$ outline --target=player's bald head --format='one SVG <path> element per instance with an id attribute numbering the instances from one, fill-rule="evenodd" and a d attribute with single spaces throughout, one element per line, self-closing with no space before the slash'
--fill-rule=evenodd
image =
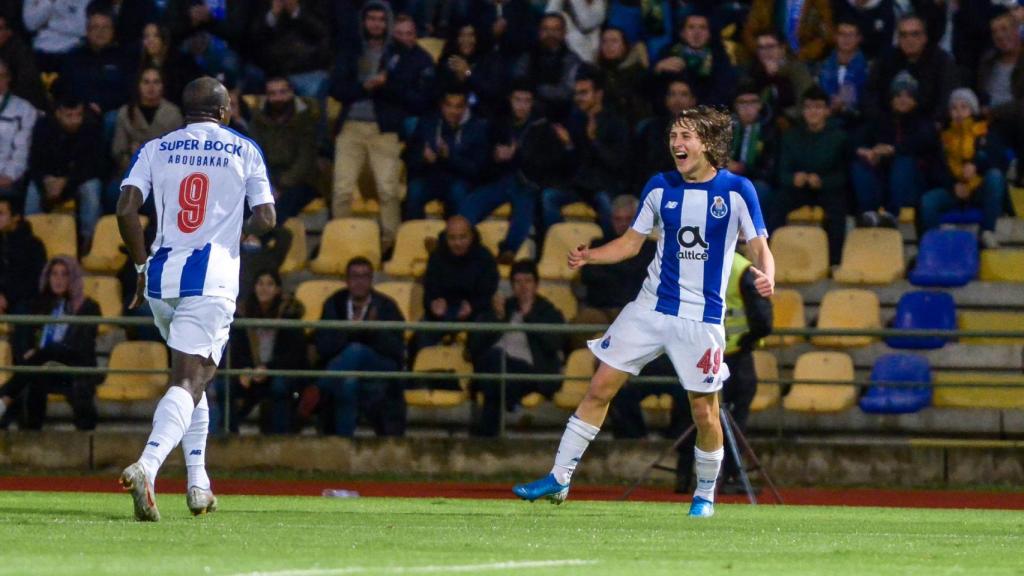
<path id="1" fill-rule="evenodd" d="M 196 79 L 188 83 L 184 89 L 182 101 L 186 118 L 207 118 L 222 121 L 226 119 L 227 113 L 230 109 L 230 98 L 227 90 L 222 83 L 213 78 L 207 76 Z"/>

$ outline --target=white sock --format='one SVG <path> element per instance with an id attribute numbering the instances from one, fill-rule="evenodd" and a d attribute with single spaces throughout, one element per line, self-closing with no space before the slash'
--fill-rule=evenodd
<path id="1" fill-rule="evenodd" d="M 190 426 L 183 436 L 181 443 L 187 470 L 188 480 L 187 487 L 198 487 L 206 490 L 210 490 L 210 480 L 205 468 L 205 455 L 209 424 L 209 409 L 205 392 L 193 412 Z"/>
<path id="2" fill-rule="evenodd" d="M 583 421 L 574 414 L 569 419 L 555 458 L 555 463 L 551 472 L 559 483 L 563 485 L 569 485 L 573 473 L 590 442 L 594 440 L 600 429 Z"/>
<path id="3" fill-rule="evenodd" d="M 155 482 L 158 470 L 169 454 L 179 443 L 190 425 L 194 408 L 194 403 L 191 394 L 180 386 L 171 386 L 160 401 L 154 413 L 153 420 L 153 429 L 142 455 L 139 460 L 150 480 Z"/>
<path id="4" fill-rule="evenodd" d="M 707 452 L 695 447 L 695 464 L 697 479 L 697 488 L 694 495 L 713 503 L 715 494 L 715 488 L 721 465 L 724 455 L 724 447 L 711 452 Z"/>

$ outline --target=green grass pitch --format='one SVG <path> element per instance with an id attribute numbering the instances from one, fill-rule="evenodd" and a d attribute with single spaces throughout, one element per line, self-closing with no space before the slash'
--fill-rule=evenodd
<path id="1" fill-rule="evenodd" d="M 41 575 L 158 574 L 306 576 L 416 574 L 614 575 L 807 574 L 840 575 L 923 574 L 1024 575 L 1024 513 L 995 511 L 720 505 L 714 518 L 702 520 L 686 518 L 687 505 L 570 501 L 558 507 L 542 502 L 531 504 L 516 501 L 222 496 L 218 513 L 192 519 L 180 494 L 158 495 L 163 521 L 155 525 L 132 522 L 128 495 L 0 492 L 0 575 Z"/>

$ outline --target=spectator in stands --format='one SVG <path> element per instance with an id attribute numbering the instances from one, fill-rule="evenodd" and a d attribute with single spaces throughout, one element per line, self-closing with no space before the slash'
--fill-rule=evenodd
<path id="1" fill-rule="evenodd" d="M 468 23 L 481 33 L 481 39 L 487 37 L 501 51 L 510 57 L 518 55 L 530 49 L 537 39 L 537 26 L 530 0 L 470 0 L 462 5 L 455 19 L 461 24 Z"/>
<path id="2" fill-rule="evenodd" d="M 471 24 L 465 24 L 455 30 L 444 46 L 437 65 L 437 80 L 440 94 L 450 91 L 463 91 L 467 93 L 473 114 L 481 118 L 491 118 L 503 107 L 510 81 L 509 58 L 499 45 L 486 44 L 487 36 L 480 34 Z"/>
<path id="3" fill-rule="evenodd" d="M 223 73 L 237 77 L 242 69 L 238 53 L 245 48 L 245 40 L 254 10 L 252 0 L 168 0 L 164 15 L 171 33 L 172 47 L 182 47 L 207 74 L 216 75 Z"/>
<path id="4" fill-rule="evenodd" d="M 328 27 L 309 7 L 310 1 L 294 0 L 271 0 L 262 2 L 268 9 L 257 13 L 251 35 L 255 60 L 267 76 L 286 76 L 298 95 L 308 97 L 322 97 L 326 95 L 326 87 L 330 57 L 330 39 Z"/>
<path id="5" fill-rule="evenodd" d="M 415 132 L 407 143 L 406 163 L 409 173 L 409 178 L 406 202 L 406 219 L 421 219 L 425 217 L 425 205 L 432 200 L 443 200 L 446 215 L 454 215 L 471 190 L 479 181 L 486 166 L 489 148 L 486 124 L 481 120 L 474 118 L 469 109 L 467 94 L 457 91 L 445 91 L 440 100 L 438 113 L 419 120 Z"/>
<path id="6" fill-rule="evenodd" d="M 686 81 L 701 104 L 712 105 L 727 105 L 731 100 L 737 79 L 736 72 L 719 40 L 712 36 L 709 19 L 702 11 L 688 14 L 679 29 L 677 42 L 663 50 L 654 69 L 655 74 L 664 81 L 678 77 Z"/>
<path id="7" fill-rule="evenodd" d="M 1014 5 L 1018 3 L 1010 0 L 911 0 L 913 13 L 919 15 L 925 23 L 930 41 L 940 50 L 949 55 L 958 69 L 957 75 L 964 78 L 971 78 L 975 76 L 980 58 L 991 46 L 989 24 L 990 20 L 999 14 L 1004 13 L 1008 5 Z M 939 103 L 940 116 L 945 116 L 945 99 Z"/>
<path id="8" fill-rule="evenodd" d="M 233 380 L 231 422 L 232 431 L 237 431 L 238 424 L 245 420 L 254 408 L 261 405 L 260 422 L 261 432 L 269 434 L 286 434 L 296 431 L 294 419 L 295 401 L 303 387 L 303 380 L 277 376 L 271 377 L 261 373 L 266 370 L 298 370 L 307 369 L 306 337 L 303 329 L 250 328 L 236 331 L 230 341 L 232 348 L 232 366 L 241 369 L 249 368 L 257 371 L 255 375 L 239 377 Z M 283 292 L 281 278 L 276 270 L 262 270 L 257 274 L 246 299 L 241 302 L 236 316 L 240 318 L 263 319 L 302 319 L 303 305 Z M 223 379 L 217 379 L 215 385 L 218 389 L 217 410 L 224 411 Z M 216 418 L 211 417 L 211 429 L 219 428 Z"/>
<path id="9" fill-rule="evenodd" d="M 604 107 L 604 80 L 599 71 L 584 71 L 575 82 L 575 107 L 566 128 L 557 129 L 558 136 L 572 158 L 573 170 L 570 179 L 563 187 L 544 189 L 542 199 L 542 216 L 544 229 L 562 221 L 561 208 L 568 204 L 581 201 L 590 205 L 597 213 L 598 221 L 606 235 L 612 235 L 611 216 L 611 198 L 617 195 L 625 185 L 630 129 L 623 118 Z"/>
<path id="10" fill-rule="evenodd" d="M 46 263 L 45 247 L 33 233 L 31 225 L 22 219 L 21 200 L 16 197 L 0 195 L 0 314 L 9 314 L 16 310 L 23 309 L 37 292 L 39 275 Z"/>
<path id="11" fill-rule="evenodd" d="M 545 130 L 547 124 L 538 120 L 534 112 L 534 94 L 527 85 L 515 85 L 508 98 L 509 113 L 498 118 L 491 132 L 492 165 L 487 182 L 475 190 L 463 201 L 460 212 L 471 224 L 475 225 L 504 203 L 512 203 L 507 236 L 499 245 L 498 262 L 511 265 L 515 255 L 527 237 L 533 224 L 539 190 L 536 185 L 528 181 L 522 171 L 523 158 L 534 152 L 525 138 L 529 130 Z"/>
<path id="12" fill-rule="evenodd" d="M 411 20 L 403 19 L 395 25 L 395 42 L 391 41 L 391 12 L 387 3 L 376 0 L 369 0 L 362 9 L 363 43 L 359 51 L 339 53 L 331 77 L 330 94 L 342 103 L 342 112 L 338 122 L 340 130 L 335 143 L 335 157 L 331 213 L 334 218 L 350 216 L 358 177 L 365 162 L 369 162 L 380 206 L 380 220 L 383 246 L 386 252 L 393 244 L 401 218 L 400 159 L 402 148 L 398 134 L 406 117 L 424 113 L 431 99 L 431 87 L 434 77 L 434 65 L 430 56 L 416 45 L 415 26 Z"/>
<path id="13" fill-rule="evenodd" d="M 743 40 L 746 47 L 753 55 L 758 50 L 761 34 L 768 32 L 776 32 L 785 42 L 788 48 L 803 63 L 813 63 L 824 59 L 833 44 L 834 35 L 832 6 L 829 0 L 805 0 L 797 2 L 784 0 L 754 0 L 746 24 L 743 28 Z"/>
<path id="14" fill-rule="evenodd" d="M 441 321 L 456 322 L 469 321 L 491 311 L 492 299 L 498 286 L 499 278 L 496 261 L 489 251 L 481 244 L 477 230 L 463 216 L 453 216 L 447 220 L 446 227 L 428 260 L 423 281 L 425 321 Z M 444 337 L 440 332 L 423 332 L 416 335 L 416 348 L 437 343 Z"/>
<path id="15" fill-rule="evenodd" d="M 777 142 L 777 136 L 774 126 L 762 115 L 763 107 L 756 87 L 752 82 L 743 81 L 738 88 L 734 104 L 733 131 L 730 158 L 726 166 L 730 171 L 750 179 L 756 189 L 760 205 L 764 211 L 775 203 L 771 184 L 774 180 Z"/>
<path id="16" fill-rule="evenodd" d="M 900 208 L 907 206 L 916 206 L 926 190 L 945 183 L 945 171 L 941 157 L 941 146 L 935 124 L 928 112 L 917 105 L 920 92 L 919 84 L 909 72 L 904 71 L 895 77 L 890 88 L 891 100 L 891 111 L 869 125 L 865 141 L 856 150 L 856 158 L 851 171 L 853 185 L 862 224 L 867 226 L 882 225 L 895 227 Z M 886 214 L 878 213 L 879 208 L 885 208 Z"/>
<path id="17" fill-rule="evenodd" d="M 164 99 L 164 82 L 160 68 L 148 67 L 141 70 L 133 103 L 122 106 L 118 111 L 112 147 L 112 154 L 118 173 L 122 173 L 128 168 L 131 158 L 142 145 L 151 140 L 181 127 L 183 120 L 180 108 Z"/>
<path id="18" fill-rule="evenodd" d="M 847 209 L 846 194 L 846 173 L 849 161 L 846 136 L 843 131 L 829 123 L 830 109 L 828 95 L 817 86 L 808 89 L 802 97 L 803 121 L 783 134 L 778 159 L 779 188 L 777 198 L 769 210 L 770 228 L 775 229 L 783 225 L 789 212 L 803 205 L 818 205 L 824 209 L 830 259 L 833 264 L 839 264 L 845 234 Z"/>
<path id="19" fill-rule="evenodd" d="M 556 374 L 561 373 L 563 341 L 562 334 L 510 330 L 505 332 L 475 332 L 470 335 L 468 348 L 473 361 L 475 373 L 490 374 L 505 372 L 516 374 Z M 561 324 L 565 322 L 563 315 L 551 302 L 538 294 L 539 276 L 536 263 L 530 260 L 520 260 L 511 265 L 510 274 L 513 296 L 506 299 L 496 293 L 494 300 L 494 309 L 479 318 L 480 321 L 505 322 L 512 324 Z M 483 406 L 472 433 L 482 436 L 497 436 L 500 431 L 501 405 L 501 387 L 499 381 L 474 382 L 473 388 L 483 394 Z M 505 383 L 504 405 L 508 411 L 514 410 L 525 395 L 536 392 L 550 398 L 561 385 L 557 382 L 524 382 L 509 378 Z"/>
<path id="20" fill-rule="evenodd" d="M 1017 99 L 1024 98 L 1024 54 L 1020 32 L 1020 24 L 1012 14 L 1006 13 L 991 20 L 991 34 L 994 48 L 987 52 L 981 59 L 977 75 L 977 85 L 985 107 L 996 107 Z"/>
<path id="21" fill-rule="evenodd" d="M 265 84 L 266 97 L 262 107 L 253 111 L 249 128 L 251 137 L 259 144 L 264 156 L 273 189 L 279 223 L 300 213 L 302 208 L 318 196 L 315 186 L 317 177 L 316 123 L 318 119 L 317 104 L 313 99 L 297 97 L 290 80 L 283 77 L 269 77 Z"/>
<path id="22" fill-rule="evenodd" d="M 636 256 L 611 265 L 584 267 L 581 271 L 581 282 L 585 289 L 585 294 L 573 323 L 580 324 L 610 324 L 618 315 L 622 308 L 636 297 L 646 276 L 645 272 L 656 251 L 656 242 L 649 240 L 644 242 Z M 592 242 L 591 249 L 608 243 L 626 233 L 630 228 L 639 208 L 639 202 L 636 196 L 625 194 L 615 197 L 612 203 L 612 224 L 615 235 Z M 585 348 L 587 334 L 574 334 L 572 338 L 572 349 Z"/>
<path id="23" fill-rule="evenodd" d="M 399 436 L 404 433 L 406 408 L 401 382 L 394 380 L 371 380 L 351 378 L 331 378 L 323 377 L 316 383 L 321 391 L 330 394 L 333 408 L 334 434 L 341 436 L 353 436 L 360 414 L 372 424 L 377 436 Z M 403 330 L 385 330 L 368 326 L 365 330 L 339 332 L 334 330 L 318 329 L 315 334 L 316 347 L 323 368 L 333 371 L 398 371 L 402 369 L 404 357 Z M 373 289 L 374 268 L 366 258 L 355 257 L 346 266 L 347 288 L 336 293 L 325 301 L 321 320 L 348 320 L 368 323 L 405 320 L 397 304 L 388 296 Z"/>
<path id="24" fill-rule="evenodd" d="M 458 28 L 453 24 L 456 8 L 461 2 L 457 0 L 408 0 L 403 7 L 395 5 L 396 9 L 411 16 L 416 24 L 417 33 L 427 37 L 443 38 L 448 36 L 453 28 Z"/>
<path id="25" fill-rule="evenodd" d="M 778 34 L 773 32 L 767 32 L 757 35 L 757 57 L 752 67 L 751 76 L 758 87 L 770 118 L 781 129 L 799 123 L 802 116 L 800 97 L 814 82 L 805 64 L 787 56 L 786 49 Z"/>
<path id="26" fill-rule="evenodd" d="M 131 93 L 130 87 L 133 70 L 122 47 L 116 42 L 113 18 L 109 12 L 95 11 L 89 15 L 87 28 L 86 43 L 65 58 L 58 82 L 57 92 L 65 90 L 86 103 L 92 113 L 102 116 L 115 111 L 129 100 Z M 105 125 L 113 129 L 114 115 L 109 120 L 105 120 Z"/>
<path id="27" fill-rule="evenodd" d="M 204 73 L 193 60 L 184 56 L 179 50 L 174 49 L 171 43 L 171 35 L 167 28 L 150 23 L 145 26 L 142 33 L 141 54 L 139 65 L 140 70 L 150 67 L 158 68 L 161 72 L 164 83 L 164 94 L 166 99 L 176 104 L 180 104 L 183 90 L 187 83 Z"/>
<path id="28" fill-rule="evenodd" d="M 147 25 L 159 21 L 159 14 L 156 3 L 152 0 L 93 0 L 88 9 L 91 12 L 98 10 L 110 13 L 114 19 L 116 36 L 120 39 L 125 46 L 133 46 L 139 41 L 139 32 Z"/>
<path id="29" fill-rule="evenodd" d="M 37 111 L 29 102 L 10 92 L 11 72 L 5 61 L 0 60 L 0 195 L 23 195 L 23 180 L 28 168 L 29 154 L 32 133 L 37 119 Z"/>
<path id="30" fill-rule="evenodd" d="M 561 14 L 566 24 L 566 42 L 570 49 L 585 63 L 592 64 L 596 62 L 601 40 L 601 28 L 605 21 L 607 6 L 607 0 L 548 0 L 545 12 Z"/>
<path id="31" fill-rule="evenodd" d="M 896 76 L 904 71 L 918 83 L 918 107 L 923 114 L 938 123 L 945 117 L 945 104 L 956 83 L 956 67 L 950 55 L 930 43 L 924 22 L 920 16 L 908 15 L 900 19 L 897 28 L 897 46 L 889 49 L 879 56 L 869 74 L 865 97 L 864 111 L 870 120 L 878 120 L 890 108 L 889 89 Z"/>
<path id="32" fill-rule="evenodd" d="M 830 105 L 833 117 L 840 119 L 849 127 L 859 120 L 863 95 L 868 73 L 868 61 L 860 50 L 861 33 L 852 21 L 840 21 L 836 27 L 836 48 L 822 64 L 819 76 L 819 84 L 830 97 Z"/>
<path id="33" fill-rule="evenodd" d="M 58 72 L 62 70 L 64 57 L 77 48 L 86 34 L 87 7 L 93 0 L 24 0 L 23 19 L 28 32 L 34 35 L 33 46 L 36 62 L 42 72 Z"/>
<path id="34" fill-rule="evenodd" d="M 24 211 L 28 215 L 51 211 L 73 197 L 77 200 L 79 244 L 87 247 L 101 212 L 101 179 L 104 173 L 104 150 L 99 144 L 102 140 L 99 125 L 85 115 L 85 104 L 72 96 L 67 96 L 58 101 L 53 115 L 45 118 L 37 123 L 33 133 L 29 164 L 29 182 Z"/>
<path id="35" fill-rule="evenodd" d="M 526 53 L 521 56 L 514 67 L 513 78 L 519 80 L 529 80 L 535 82 L 538 111 L 553 121 L 564 121 L 570 110 L 574 93 L 574 81 L 582 61 L 566 44 L 566 19 L 560 14 L 545 14 L 540 23 L 539 36 L 536 44 Z"/>
<path id="36" fill-rule="evenodd" d="M 665 135 L 670 125 L 681 112 L 697 105 L 697 101 L 687 83 L 679 79 L 673 79 L 666 85 L 662 112 L 655 116 L 641 121 L 637 126 L 632 155 L 635 169 L 632 179 L 634 191 L 639 191 L 654 173 L 675 170 L 675 162 L 668 147 L 665 143 Z"/>
<path id="37" fill-rule="evenodd" d="M 244 135 L 248 135 L 249 131 L 249 124 L 251 117 L 251 111 L 243 98 L 240 86 L 236 83 L 229 80 L 224 83 L 229 92 L 231 108 L 230 117 L 228 127 Z"/>
<path id="38" fill-rule="evenodd" d="M 928 191 L 921 200 L 921 217 L 922 227 L 927 230 L 938 226 L 944 214 L 959 207 L 980 205 L 983 215 L 981 226 L 981 242 L 987 248 L 997 248 L 999 244 L 995 236 L 996 220 L 1002 215 L 1006 189 L 1006 180 L 1003 173 L 993 161 L 997 161 L 987 143 L 988 123 L 980 118 L 980 108 L 977 96 L 969 88 L 959 88 L 951 94 L 949 106 L 950 122 L 948 128 L 942 132 L 941 139 L 947 168 L 952 179 L 951 185 Z"/>
<path id="39" fill-rule="evenodd" d="M 72 376 L 64 374 L 17 374 L 0 389 L 0 411 L 4 411 L 17 401 L 23 400 L 25 407 L 24 421 L 19 425 L 24 429 L 41 430 L 45 418 L 48 394 L 54 393 L 66 396 L 72 409 L 74 426 L 80 430 L 94 430 L 97 422 L 95 399 L 96 376 Z M 18 325 L 12 339 L 12 347 L 17 365 L 38 366 L 53 362 L 69 366 L 83 367 L 96 366 L 95 342 L 98 325 L 78 325 L 53 323 L 42 325 Z M 69 256 L 58 256 L 49 261 L 41 274 L 37 296 L 19 312 L 60 318 L 67 316 L 100 316 L 100 309 L 97 303 L 84 295 L 82 272 L 77 260 Z M 0 419 L 0 429 L 5 429 L 14 416 L 12 411 Z"/>
<path id="40" fill-rule="evenodd" d="M 862 47 L 864 54 L 869 60 L 873 60 L 881 53 L 891 46 L 894 35 L 896 12 L 893 0 L 842 0 L 835 3 L 836 9 L 836 22 L 850 21 L 856 25 L 863 39 Z"/>
<path id="41" fill-rule="evenodd" d="M 622 30 L 615 28 L 606 28 L 601 34 L 601 40 L 598 58 L 598 64 L 605 77 L 605 104 L 612 111 L 624 117 L 631 127 L 644 118 L 650 115 L 649 99 L 646 95 L 649 79 L 648 73 L 641 52 L 630 47 Z"/>
<path id="42" fill-rule="evenodd" d="M 0 15 L 0 60 L 6 63 L 12 93 L 28 101 L 38 109 L 49 109 L 49 100 L 41 81 L 40 74 L 31 51 L 24 41 L 15 31 L 6 17 Z"/>

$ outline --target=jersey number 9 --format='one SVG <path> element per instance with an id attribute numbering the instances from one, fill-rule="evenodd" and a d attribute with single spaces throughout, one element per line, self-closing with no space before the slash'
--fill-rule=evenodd
<path id="1" fill-rule="evenodd" d="M 207 175 L 199 172 L 187 175 L 181 182 L 179 192 L 179 203 L 180 209 L 177 219 L 179 230 L 186 234 L 193 233 L 201 227 L 204 221 L 209 188 L 209 179 Z"/>

